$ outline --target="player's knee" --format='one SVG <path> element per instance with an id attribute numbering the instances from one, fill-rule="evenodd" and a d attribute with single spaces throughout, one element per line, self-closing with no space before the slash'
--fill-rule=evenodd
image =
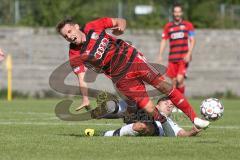
<path id="1" fill-rule="evenodd" d="M 175 77 L 174 80 L 173 78 L 171 82 L 168 83 L 172 84 L 173 87 L 176 87 L 177 85 L 177 79 Z"/>
<path id="2" fill-rule="evenodd" d="M 143 109 L 145 112 L 150 114 L 154 113 L 154 109 L 155 109 L 154 105 L 152 101 L 149 101 L 145 107 Z"/>
<path id="3" fill-rule="evenodd" d="M 155 88 L 164 94 L 169 94 L 174 86 L 172 80 L 170 78 L 166 77 L 162 78 L 161 76 L 160 78 L 156 78 L 152 83 Z"/>
<path id="4" fill-rule="evenodd" d="M 144 133 L 146 131 L 147 127 L 148 126 L 144 123 L 139 122 L 135 123 L 133 125 L 133 130 L 140 133 Z"/>
<path id="5" fill-rule="evenodd" d="M 183 82 L 181 83 L 177 83 L 177 86 L 175 87 L 179 88 L 184 87 L 184 83 Z"/>
<path id="6" fill-rule="evenodd" d="M 165 94 L 169 94 L 174 86 L 172 82 L 170 82 L 164 81 L 161 86 L 160 89 L 161 92 Z"/>
<path id="7" fill-rule="evenodd" d="M 184 83 L 184 76 L 183 75 L 179 75 L 177 78 L 177 86 L 182 86 Z"/>

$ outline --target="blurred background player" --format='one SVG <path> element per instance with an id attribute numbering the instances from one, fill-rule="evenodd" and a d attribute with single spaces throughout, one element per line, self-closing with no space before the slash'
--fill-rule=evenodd
<path id="1" fill-rule="evenodd" d="M 141 116 L 137 119 L 144 117 L 145 119 L 132 123 L 128 123 L 128 124 L 116 130 L 111 130 L 104 133 L 104 136 L 139 136 L 137 135 L 146 136 L 166 136 L 165 131 L 159 121 L 150 122 L 146 122 L 146 118 L 141 114 L 136 113 L 136 116 Z M 177 136 L 181 137 L 194 136 L 198 134 L 201 130 L 197 129 L 194 125 L 191 130 L 185 130 L 173 121 L 170 117 L 172 113 L 174 106 L 172 102 L 166 97 L 164 97 L 159 99 L 156 105 L 156 107 L 161 113 L 167 117 L 167 120 L 171 126 L 174 132 L 172 136 Z M 120 118 L 121 117 L 129 114 L 126 106 L 124 102 L 120 101 L 119 106 L 118 104 L 119 110 L 116 114 L 118 114 Z"/>
<path id="2" fill-rule="evenodd" d="M 169 41 L 169 45 L 170 47 L 168 60 L 167 75 L 172 79 L 173 83 L 173 84 L 180 92 L 184 94 L 185 92 L 185 87 L 184 80 L 186 73 L 187 68 L 192 58 L 192 51 L 194 47 L 195 43 L 195 39 L 194 36 L 195 34 L 193 25 L 190 22 L 183 19 L 183 7 L 179 4 L 175 4 L 172 9 L 172 11 L 173 21 L 167 23 L 164 28 L 163 30 L 161 43 L 160 44 L 160 48 L 159 63 L 162 63 L 163 59 L 163 53 L 166 47 L 167 41 Z"/>
<path id="3" fill-rule="evenodd" d="M 0 62 L 4 60 L 5 56 L 4 53 L 0 47 Z"/>

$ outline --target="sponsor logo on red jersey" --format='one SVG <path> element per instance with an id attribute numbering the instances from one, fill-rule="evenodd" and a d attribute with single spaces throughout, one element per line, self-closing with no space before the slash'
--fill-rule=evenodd
<path id="1" fill-rule="evenodd" d="M 171 39 L 180 39 L 184 37 L 184 32 L 175 32 L 177 33 L 172 33 L 171 35 Z"/>
<path id="2" fill-rule="evenodd" d="M 96 53 L 94 55 L 96 59 L 101 59 L 103 54 L 105 51 L 109 42 L 110 41 L 106 38 L 103 38 L 101 41 L 101 42 L 98 48 L 97 49 Z"/>

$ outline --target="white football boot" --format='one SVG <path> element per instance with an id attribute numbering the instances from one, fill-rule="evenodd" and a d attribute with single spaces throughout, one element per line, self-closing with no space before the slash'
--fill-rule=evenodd
<path id="1" fill-rule="evenodd" d="M 199 129 L 204 129 L 208 127 L 210 123 L 209 121 L 201 119 L 197 117 L 195 118 L 194 119 L 194 125 Z"/>

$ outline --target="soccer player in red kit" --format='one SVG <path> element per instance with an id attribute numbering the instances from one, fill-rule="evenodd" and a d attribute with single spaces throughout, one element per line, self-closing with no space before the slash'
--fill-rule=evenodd
<path id="1" fill-rule="evenodd" d="M 160 46 L 160 51 L 159 62 L 162 63 L 162 57 L 164 50 L 166 47 L 166 43 L 169 39 L 170 48 L 168 60 L 167 75 L 172 79 L 174 87 L 176 87 L 180 92 L 184 94 L 185 90 L 184 79 L 188 65 L 191 60 L 192 55 L 192 51 L 194 47 L 195 43 L 194 32 L 194 28 L 192 24 L 192 23 L 182 19 L 183 13 L 183 9 L 181 5 L 178 4 L 174 5 L 172 11 L 173 17 L 173 21 L 166 24 L 163 30 L 162 36 L 162 40 Z"/>
<path id="2" fill-rule="evenodd" d="M 165 78 L 152 66 L 148 63 L 142 54 L 135 48 L 126 42 L 120 39 L 118 39 L 106 33 L 105 29 L 112 29 L 112 33 L 115 35 L 123 34 L 126 27 L 126 20 L 119 18 L 113 18 L 105 17 L 90 22 L 80 27 L 80 25 L 69 19 L 66 19 L 59 22 L 56 28 L 59 33 L 70 43 L 70 51 L 69 49 L 70 63 L 74 72 L 78 74 L 85 71 L 84 66 L 99 73 L 103 73 L 112 80 L 115 86 L 121 94 L 128 98 L 130 101 L 134 102 L 142 109 L 156 120 L 165 123 L 166 121 L 166 117 L 162 116 L 159 111 L 155 108 L 154 104 L 150 99 L 146 91 L 144 82 L 145 82 L 153 86 L 161 92 L 167 95 L 174 104 L 184 112 L 197 127 L 204 128 L 210 125 L 208 121 L 198 118 L 195 112 L 185 97 L 181 93 L 165 80 Z"/>

